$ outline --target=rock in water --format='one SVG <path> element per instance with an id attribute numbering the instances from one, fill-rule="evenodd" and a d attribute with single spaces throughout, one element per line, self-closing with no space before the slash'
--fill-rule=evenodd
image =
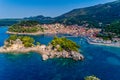
<path id="1" fill-rule="evenodd" d="M 47 60 L 49 57 L 47 55 L 43 54 L 42 56 L 43 60 Z"/>

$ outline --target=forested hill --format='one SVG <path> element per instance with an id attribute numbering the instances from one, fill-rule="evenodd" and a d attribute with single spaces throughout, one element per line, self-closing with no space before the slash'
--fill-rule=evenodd
<path id="1" fill-rule="evenodd" d="M 88 23 L 93 25 L 97 25 L 99 28 L 98 24 L 102 22 L 104 24 L 109 24 L 114 21 L 117 20 L 119 20 L 120 18 L 120 0 L 116 0 L 118 1 L 110 2 L 105 4 L 101 4 L 89 7 L 77 9 L 75 9 L 71 11 L 56 18 L 58 22 L 62 23 L 71 24 L 79 24 Z"/>
<path id="2" fill-rule="evenodd" d="M 55 18 L 47 17 L 40 15 L 39 16 L 35 16 L 26 18 L 23 19 L 26 20 L 34 20 L 35 22 L 35 20 L 41 23 L 47 23 L 45 24 L 49 23 L 53 23 L 55 20 Z"/>
<path id="3" fill-rule="evenodd" d="M 29 20 L 32 21 L 30 20 L 37 21 L 42 24 L 43 23 L 47 24 L 48 23 L 52 23 L 56 20 L 53 18 L 49 17 L 45 17 L 41 15 L 37 16 L 31 17 L 27 17 L 19 19 L 20 18 L 16 19 L 0 19 L 0 26 L 9 26 L 17 23 L 23 21 L 27 21 Z"/>
<path id="4" fill-rule="evenodd" d="M 41 15 L 39 16 L 31 17 L 20 19 L 21 20 L 34 20 L 38 21 L 42 23 L 55 23 L 57 22 L 71 25 L 72 24 L 76 24 L 81 25 L 86 24 L 88 25 L 89 23 L 89 27 L 99 27 L 103 25 L 104 26 L 113 22 L 113 21 L 120 20 L 120 0 L 116 0 L 118 1 L 110 2 L 105 4 L 101 4 L 89 7 L 76 9 L 73 10 L 60 16 L 54 18 L 41 16 Z M 8 24 L 10 25 L 14 23 L 15 23 L 20 20 L 16 19 L 18 20 L 13 20 L 12 18 L 11 23 L 11 24 L 10 23 L 10 19 L 8 20 L 0 20 L 0 25 Z"/>

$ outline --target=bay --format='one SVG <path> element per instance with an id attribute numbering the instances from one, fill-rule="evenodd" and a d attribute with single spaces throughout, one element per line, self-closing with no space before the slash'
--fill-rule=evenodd
<path id="1" fill-rule="evenodd" d="M 46 61 L 42 61 L 41 55 L 37 54 L 38 53 L 21 54 L 15 55 L 11 54 L 7 54 L 1 53 L 0 56 L 0 80 L 68 80 L 84 80 L 84 78 L 85 76 L 94 75 L 98 77 L 102 80 L 119 80 L 120 78 L 120 48 L 111 47 L 92 45 L 88 44 L 84 38 L 78 37 L 66 37 L 69 39 L 74 41 L 79 45 L 81 46 L 80 50 L 83 55 L 85 56 L 85 60 L 83 61 L 76 61 L 69 59 L 62 59 L 64 58 L 56 59 L 50 59 Z M 39 36 L 32 36 L 35 40 L 40 42 L 42 44 L 46 44 L 46 45 L 52 40 L 54 36 L 52 35 L 43 35 Z M 3 46 L 4 42 L 9 36 L 9 34 L 6 34 L 8 27 L 0 27 L 0 46 Z M 60 37 L 64 35 L 58 35 Z"/>

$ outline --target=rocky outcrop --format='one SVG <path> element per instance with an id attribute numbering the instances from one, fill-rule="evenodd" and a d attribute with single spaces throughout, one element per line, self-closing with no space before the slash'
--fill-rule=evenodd
<path id="1" fill-rule="evenodd" d="M 52 46 L 50 45 L 45 47 L 44 45 L 40 46 L 42 50 L 40 50 L 44 52 L 42 53 L 46 53 L 42 55 L 44 61 L 45 60 L 46 60 L 50 58 L 70 58 L 76 60 L 83 60 L 84 58 L 84 56 L 78 52 L 74 51 L 69 51 L 69 52 L 64 50 L 59 52 L 60 51 L 55 50 L 57 49 L 52 49 Z M 40 51 L 39 50 L 39 52 L 40 52 Z"/>
<path id="2" fill-rule="evenodd" d="M 11 53 L 9 52 L 14 53 L 25 53 L 32 52 L 36 52 L 40 54 L 41 54 L 41 55 L 44 61 L 45 60 L 46 60 L 50 58 L 70 58 L 74 60 L 83 60 L 84 58 L 85 57 L 81 54 L 77 52 L 73 51 L 68 52 L 64 50 L 60 52 L 57 51 L 52 49 L 51 46 L 41 45 L 30 47 L 27 48 L 21 45 L 21 46 L 18 44 L 13 44 L 9 47 L 5 47 L 7 46 L 1 47 L 0 48 L 0 53 Z"/>
<path id="3" fill-rule="evenodd" d="M 83 60 L 84 58 L 85 57 L 81 54 L 77 52 L 71 51 L 73 52 L 61 51 L 63 52 L 58 52 L 50 51 L 52 52 L 48 52 L 48 54 L 43 54 L 42 56 L 44 61 L 45 60 L 46 60 L 50 58 L 70 58 L 74 60 Z"/>

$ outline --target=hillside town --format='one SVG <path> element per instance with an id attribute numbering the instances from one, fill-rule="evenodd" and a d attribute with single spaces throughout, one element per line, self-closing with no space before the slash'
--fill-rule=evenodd
<path id="1" fill-rule="evenodd" d="M 45 28 L 45 32 L 48 32 L 48 35 L 50 31 L 52 35 L 53 34 L 70 34 L 72 36 L 82 36 L 86 38 L 88 43 L 90 44 L 101 45 L 109 46 L 116 47 L 120 47 L 120 38 L 112 38 L 112 40 L 108 39 L 109 40 L 105 40 L 101 37 L 97 37 L 97 36 L 101 31 L 101 29 L 93 28 L 88 28 L 81 26 L 76 25 L 66 26 L 62 24 L 57 23 L 55 24 L 48 24 L 50 25 L 45 24 L 41 27 Z"/>
<path id="2" fill-rule="evenodd" d="M 7 33 L 10 34 L 26 35 L 50 35 L 63 34 L 67 34 L 71 36 L 76 36 L 76 37 L 80 36 L 86 38 L 88 43 L 90 44 L 101 45 L 112 46 L 116 47 L 120 47 L 120 38 L 114 38 L 113 36 L 112 40 L 110 39 L 108 39 L 106 40 L 101 37 L 97 37 L 98 34 L 101 33 L 101 29 L 97 28 L 88 28 L 83 26 L 73 25 L 66 25 L 58 23 L 54 23 L 56 24 L 41 24 L 43 25 L 39 24 L 35 25 L 35 28 L 34 26 L 28 27 L 30 26 L 21 26 L 26 28 L 25 29 L 27 29 L 27 28 L 31 30 L 30 31 L 34 30 L 35 29 L 37 30 L 33 32 L 26 32 L 26 30 L 22 32 L 12 32 L 8 30 Z"/>
<path id="3" fill-rule="evenodd" d="M 45 24 L 41 26 L 46 30 L 43 32 L 47 33 L 56 34 L 69 34 L 75 36 L 93 36 L 101 31 L 101 29 L 93 28 L 89 28 L 91 29 L 81 26 L 75 25 L 71 25 L 67 26 L 62 24 L 57 23 L 55 24 Z"/>

